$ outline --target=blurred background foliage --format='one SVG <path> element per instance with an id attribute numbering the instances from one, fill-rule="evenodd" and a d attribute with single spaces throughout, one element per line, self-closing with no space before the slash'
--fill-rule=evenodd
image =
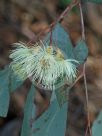
<path id="1" fill-rule="evenodd" d="M 10 60 L 9 57 L 10 51 L 12 48 L 12 43 L 19 41 L 23 41 L 26 42 L 30 40 L 35 37 L 35 35 L 42 31 L 45 28 L 52 22 L 55 20 L 71 1 L 72 0 L 0 0 L 0 68 L 3 69 L 5 65 L 9 64 Z M 87 78 L 89 97 L 89 107 L 91 118 L 91 124 L 93 123 L 102 108 L 102 4 L 86 3 L 83 0 L 83 9 L 85 25 L 86 35 L 86 39 L 88 44 L 89 52 L 89 56 L 87 62 Z M 69 103 L 68 123 L 68 128 L 66 132 L 66 136 L 82 136 L 83 131 L 85 131 L 87 122 L 86 121 L 86 108 L 84 88 L 83 79 L 81 79 L 75 86 L 69 95 Z M 23 115 L 24 105 L 27 94 L 30 87 L 30 81 L 26 80 L 23 86 L 17 89 L 17 91 L 12 94 L 10 104 L 9 112 L 7 118 L 0 118 L 0 136 L 19 136 L 19 134 L 21 127 Z M 79 11 L 76 6 L 70 14 L 66 16 L 62 24 L 66 30 L 70 32 L 70 36 L 74 45 L 77 41 L 77 40 L 81 38 L 81 33 L 80 16 Z M 42 94 L 38 91 L 35 97 L 34 101 L 37 106 L 37 116 L 39 116 L 47 107 L 49 103 L 47 96 L 48 95 Z M 46 33 L 45 31 L 42 36 Z"/>

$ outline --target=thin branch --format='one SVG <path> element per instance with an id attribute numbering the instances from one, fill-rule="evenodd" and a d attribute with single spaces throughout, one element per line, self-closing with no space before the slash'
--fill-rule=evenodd
<path id="1" fill-rule="evenodd" d="M 86 127 L 85 136 L 87 136 L 88 130 L 88 126 Z"/>
<path id="2" fill-rule="evenodd" d="M 60 22 L 61 23 L 67 14 L 71 11 L 73 7 L 77 6 L 79 4 L 79 0 L 73 0 L 70 5 L 67 6 L 67 7 L 58 18 L 47 27 L 40 32 L 36 37 L 35 39 L 31 39 L 28 43 L 29 44 L 32 42 L 36 41 L 38 38 L 39 40 L 39 38 L 43 33 L 44 31 L 48 30 L 49 33 L 57 23 Z"/>
<path id="3" fill-rule="evenodd" d="M 83 73 L 79 75 L 79 76 L 75 81 L 68 89 L 70 90 L 79 80 L 83 77 Z M 65 84 L 69 86 L 67 83 Z"/>
<path id="4" fill-rule="evenodd" d="M 89 128 L 89 132 L 90 136 L 92 136 L 91 127 L 90 115 L 89 110 L 89 106 L 88 108 L 89 103 L 88 90 L 86 78 L 86 63 L 85 63 L 83 68 L 84 78 L 85 92 L 86 97 L 86 101 L 87 113 L 87 119 L 88 123 L 87 128 L 87 133 Z"/>
<path id="5" fill-rule="evenodd" d="M 71 4 L 67 6 L 67 7 L 60 16 L 57 20 L 56 22 L 62 22 L 64 18 L 68 13 L 69 12 L 73 9 L 72 8 L 79 4 L 79 0 L 72 0 Z"/>
<path id="6" fill-rule="evenodd" d="M 88 122 L 85 134 L 85 136 L 87 136 L 88 132 L 89 129 L 89 132 L 90 136 L 92 136 L 91 127 L 90 115 L 89 110 L 89 106 L 88 108 L 89 103 L 88 90 L 86 78 L 86 62 L 83 67 L 84 80 L 85 90 L 86 100 L 87 114 L 87 120 Z M 85 40 L 86 39 L 85 35 L 85 31 L 84 20 L 82 8 L 81 1 L 79 4 L 80 13 L 81 21 L 81 25 L 82 29 L 81 27 L 82 31 L 82 39 Z"/>
<path id="7" fill-rule="evenodd" d="M 85 40 L 86 39 L 85 36 L 85 32 L 84 19 L 83 15 L 82 6 L 81 2 L 80 1 L 79 6 L 80 11 L 81 23 L 82 35 L 82 39 Z"/>
<path id="8" fill-rule="evenodd" d="M 51 28 L 50 40 L 50 46 L 52 46 L 52 40 L 53 32 Z"/>

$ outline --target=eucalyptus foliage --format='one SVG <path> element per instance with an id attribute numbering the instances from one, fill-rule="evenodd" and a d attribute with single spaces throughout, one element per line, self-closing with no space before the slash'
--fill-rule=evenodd
<path id="1" fill-rule="evenodd" d="M 93 124 L 92 129 L 92 136 L 102 136 L 102 111 L 101 111 L 96 119 Z"/>
<path id="2" fill-rule="evenodd" d="M 64 90 L 60 88 L 66 84 L 66 83 L 70 85 L 74 82 L 77 77 L 78 71 L 78 67 L 86 61 L 88 54 L 88 49 L 85 41 L 84 40 L 80 40 L 77 42 L 75 47 L 74 48 L 69 35 L 59 23 L 58 23 L 53 27 L 52 32 L 49 32 L 42 41 L 39 41 L 31 47 L 27 44 L 21 42 L 13 44 L 15 49 L 11 51 L 11 53 L 10 57 L 12 61 L 9 66 L 5 67 L 5 69 L 1 71 L 0 72 L 0 116 L 4 117 L 7 115 L 8 107 L 9 107 L 10 93 L 17 89 L 18 87 L 22 85 L 24 81 L 28 78 L 32 80 L 32 85 L 28 95 L 27 98 L 25 106 L 24 114 L 24 118 L 22 128 L 21 136 L 63 136 L 65 135 L 67 115 L 68 101 L 67 96 L 68 98 L 68 93 L 70 89 L 70 87 Z M 50 100 L 50 104 L 48 108 L 39 118 L 35 120 L 36 114 L 36 107 L 34 103 L 34 99 L 35 93 L 36 92 L 35 85 L 39 86 L 40 84 L 44 89 L 48 89 L 52 90 L 52 95 Z M 93 133 L 93 136 L 97 134 L 101 130 L 100 126 L 99 128 L 95 122 L 92 129 Z M 86 2 L 90 2 L 101 3 L 102 1 L 102 0 L 85 0 Z M 66 0 L 66 2 L 70 2 L 70 0 Z M 98 135 L 96 136 L 101 136 L 102 133 Z M 101 118 L 101 116 L 98 117 Z"/>
<path id="3" fill-rule="evenodd" d="M 12 61 L 9 66 L 5 67 L 5 69 L 0 71 L 0 117 L 6 117 L 8 110 L 10 97 L 10 93 L 14 91 L 23 84 L 23 83 L 27 78 L 31 79 L 32 83 L 31 88 L 27 97 L 24 112 L 24 118 L 22 127 L 21 136 L 65 136 L 66 124 L 67 117 L 68 99 L 68 94 L 70 87 L 64 89 L 62 88 L 66 83 L 70 86 L 74 82 L 77 77 L 78 71 L 78 67 L 86 61 L 88 54 L 88 49 L 85 40 L 79 40 L 74 48 L 69 35 L 59 23 L 58 23 L 53 27 L 52 31 L 47 34 L 44 39 L 38 42 L 31 46 L 25 43 L 20 42 L 13 45 L 15 49 L 11 51 L 10 57 Z M 36 114 L 36 107 L 34 103 L 34 98 L 36 90 L 34 85 L 41 86 L 45 89 L 52 90 L 52 95 L 50 100 L 50 104 L 48 108 L 39 118 L 35 120 Z M 102 134 L 101 129 L 102 125 L 97 122 L 102 119 L 101 112 L 98 118 L 93 125 L 92 132 L 93 136 L 101 136 Z M 102 3 L 102 0 L 82 0 L 83 2 L 87 2 Z M 63 5 L 67 4 L 71 2 L 71 0 L 64 0 Z"/>

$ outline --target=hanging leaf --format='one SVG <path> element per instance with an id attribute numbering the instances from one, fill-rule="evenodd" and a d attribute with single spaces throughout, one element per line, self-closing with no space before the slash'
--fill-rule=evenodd
<path id="1" fill-rule="evenodd" d="M 100 4 L 102 3 L 102 0 L 84 0 L 84 2 L 92 2 Z"/>
<path id="2" fill-rule="evenodd" d="M 57 47 L 63 52 L 65 59 L 73 59 L 74 58 L 73 49 L 73 48 L 69 35 L 64 29 L 61 24 L 57 23 L 59 24 L 56 24 L 52 31 L 52 42 L 56 45 L 54 46 Z M 50 40 L 51 32 L 49 33 L 48 33 L 44 40 L 44 42 L 47 42 L 48 46 L 50 44 Z"/>
<path id="3" fill-rule="evenodd" d="M 32 128 L 32 131 L 30 136 L 53 136 L 51 135 L 56 136 L 65 136 L 66 125 L 67 115 L 67 106 L 68 106 L 66 102 L 62 107 L 63 108 L 59 108 L 59 106 L 56 99 L 55 101 L 54 99 L 53 103 L 52 101 L 49 107 L 38 119 L 34 121 Z"/>
<path id="4" fill-rule="evenodd" d="M 9 67 L 10 72 L 9 77 L 9 89 L 10 93 L 14 92 L 16 89 L 22 85 L 24 81 L 20 80 L 19 77 L 17 77 L 13 71 L 13 69 L 12 71 Z M 25 80 L 26 80 L 26 79 L 25 78 Z"/>
<path id="5" fill-rule="evenodd" d="M 6 86 L 2 89 L 0 89 L 0 117 L 6 117 L 7 115 L 9 104 L 10 96 L 9 95 L 8 88 Z"/>
<path id="6" fill-rule="evenodd" d="M 0 116 L 2 117 L 6 117 L 8 110 L 10 97 L 9 94 L 9 88 L 8 90 L 9 82 L 9 73 L 8 68 L 5 68 L 5 70 L 0 71 Z"/>
<path id="7" fill-rule="evenodd" d="M 54 28 L 52 32 L 52 42 L 55 43 L 55 47 L 56 46 L 63 51 L 63 52 L 65 59 L 73 59 L 73 58 L 77 60 L 81 63 L 85 63 L 83 62 L 87 59 L 88 53 L 88 49 L 86 44 L 84 40 L 82 40 L 78 41 L 75 48 L 74 49 L 69 35 L 63 28 L 62 25 L 58 23 Z M 51 32 L 49 33 L 48 33 L 44 40 L 45 43 L 46 41 L 49 45 L 50 41 Z"/>
<path id="8" fill-rule="evenodd" d="M 8 65 L 7 67 L 6 65 L 5 69 L 0 71 L 0 116 L 2 117 L 6 117 L 8 110 L 9 104 L 9 100 L 10 98 L 9 93 L 17 89 L 17 87 L 19 87 L 23 82 L 19 80 L 18 79 Z"/>
<path id="9" fill-rule="evenodd" d="M 33 119 L 35 116 L 35 112 L 34 99 L 35 89 L 33 85 L 32 85 L 28 95 L 27 98 L 24 111 L 24 118 L 22 128 L 21 136 L 30 136 L 32 129 L 31 125 L 32 121 L 32 113 L 33 115 Z"/>
<path id="10" fill-rule="evenodd" d="M 84 63 L 88 56 L 88 49 L 86 44 L 85 41 L 82 40 L 77 43 L 75 48 L 74 49 L 74 53 L 75 57 L 79 62 L 80 64 Z"/>
<path id="11" fill-rule="evenodd" d="M 62 87 L 55 91 L 57 100 L 60 107 L 62 107 L 64 103 L 65 103 L 69 100 L 68 99 L 69 88 L 65 86 Z"/>
<path id="12" fill-rule="evenodd" d="M 102 112 L 101 112 L 98 117 L 93 124 L 92 129 L 92 136 L 102 136 Z"/>
<path id="13" fill-rule="evenodd" d="M 27 99 L 27 100 L 24 113 L 24 119 L 23 123 L 22 132 L 21 136 L 50 136 L 54 135 L 53 136 L 59 135 L 60 136 L 64 136 L 65 134 L 66 125 L 67 115 L 67 106 L 68 106 L 67 102 L 61 107 L 63 108 L 60 108 L 55 96 L 54 94 L 54 98 L 52 95 L 51 102 L 51 103 L 49 107 L 38 119 L 34 121 L 35 116 L 36 112 L 34 102 L 34 98 L 35 90 L 34 86 L 32 86 L 28 96 Z"/>

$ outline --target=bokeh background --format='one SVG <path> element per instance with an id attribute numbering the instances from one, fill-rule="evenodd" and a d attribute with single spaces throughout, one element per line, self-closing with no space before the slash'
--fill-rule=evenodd
<path id="1" fill-rule="evenodd" d="M 71 0 L 0 0 L 0 68 L 3 69 L 5 65 L 10 63 L 9 55 L 12 48 L 12 43 L 20 41 L 27 42 L 33 38 L 40 32 L 56 19 L 62 12 L 64 10 Z M 86 68 L 87 75 L 87 79 L 89 99 L 89 106 L 91 125 L 97 117 L 102 108 L 102 6 L 101 4 L 87 3 L 87 4 L 83 2 L 83 9 L 85 25 L 86 37 L 87 44 L 89 49 L 89 56 L 87 62 L 87 70 Z M 75 86 L 71 92 L 70 90 L 69 97 L 69 102 L 67 126 L 68 128 L 66 132 L 66 136 L 82 136 L 83 132 L 85 132 L 87 124 L 86 113 L 86 105 L 85 92 L 83 80 L 82 78 Z M 0 118 L 0 136 L 19 136 L 21 128 L 23 116 L 24 105 L 26 97 L 30 87 L 30 81 L 26 80 L 24 85 L 17 89 L 11 96 L 10 106 L 7 118 Z M 74 8 L 65 18 L 62 24 L 64 27 L 70 34 L 71 39 L 74 45 L 81 36 L 81 31 L 80 16 L 78 8 Z M 37 107 L 37 112 L 38 116 L 45 110 L 48 105 L 48 101 L 47 97 L 43 95 L 38 92 L 35 99 Z"/>

